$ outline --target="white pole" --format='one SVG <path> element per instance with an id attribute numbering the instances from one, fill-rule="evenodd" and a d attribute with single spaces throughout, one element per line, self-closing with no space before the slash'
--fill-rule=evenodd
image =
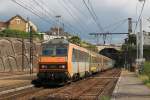
<path id="1" fill-rule="evenodd" d="M 139 54 L 139 34 L 140 33 L 136 32 L 136 41 L 137 53 L 137 61 L 136 59 L 137 69 L 139 64 L 139 62 L 138 64 Z"/>

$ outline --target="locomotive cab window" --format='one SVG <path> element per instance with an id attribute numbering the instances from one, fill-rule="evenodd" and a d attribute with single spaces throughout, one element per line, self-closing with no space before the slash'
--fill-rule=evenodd
<path id="1" fill-rule="evenodd" d="M 56 55 L 65 56 L 67 55 L 67 48 L 65 47 L 57 47 L 56 50 Z"/>
<path id="2" fill-rule="evenodd" d="M 43 48 L 42 55 L 46 56 L 51 55 L 53 55 L 54 50 L 52 49 L 54 48 L 45 48 L 44 50 Z"/>
<path id="3" fill-rule="evenodd" d="M 67 56 L 68 51 L 68 47 L 65 45 L 44 45 L 42 51 L 42 55 L 45 56 Z"/>

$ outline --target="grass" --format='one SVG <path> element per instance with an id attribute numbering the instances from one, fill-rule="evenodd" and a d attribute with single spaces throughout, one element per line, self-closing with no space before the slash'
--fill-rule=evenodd
<path id="1" fill-rule="evenodd" d="M 139 77 L 143 82 L 144 84 L 150 88 L 150 81 L 148 77 L 149 76 L 143 75 L 139 75 Z"/>
<path id="2" fill-rule="evenodd" d="M 150 88 L 150 62 L 146 61 L 144 64 L 143 72 L 142 73 L 139 77 L 144 83 L 144 84 Z"/>
<path id="3" fill-rule="evenodd" d="M 108 96 L 103 96 L 99 99 L 102 100 L 109 100 L 112 99 Z"/>
<path id="4" fill-rule="evenodd" d="M 140 75 L 139 77 L 142 81 L 150 79 L 147 77 L 149 76 L 144 75 Z"/>

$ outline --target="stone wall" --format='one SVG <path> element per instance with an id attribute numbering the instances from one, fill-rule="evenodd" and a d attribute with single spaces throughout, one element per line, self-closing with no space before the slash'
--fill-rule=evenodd
<path id="1" fill-rule="evenodd" d="M 29 52 L 30 54 L 30 45 L 29 40 L 25 40 L 14 38 L 7 38 L 1 37 L 0 40 L 0 72 L 4 72 L 17 71 L 29 71 L 30 67 L 29 65 L 30 59 Z M 37 66 L 38 62 L 38 57 L 41 51 L 41 43 L 34 42 L 33 47 L 33 65 L 34 69 L 36 69 L 38 65 Z M 22 49 L 23 48 L 25 49 Z"/>

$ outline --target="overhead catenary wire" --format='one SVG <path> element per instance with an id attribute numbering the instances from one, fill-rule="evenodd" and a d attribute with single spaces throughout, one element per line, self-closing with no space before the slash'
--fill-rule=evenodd
<path id="1" fill-rule="evenodd" d="M 96 18 L 95 17 L 95 16 L 89 7 L 85 0 L 82 0 L 84 4 L 89 12 L 92 18 L 97 26 L 99 30 L 103 32 L 104 30 L 100 24 L 98 23 Z"/>
<path id="2" fill-rule="evenodd" d="M 75 5 L 72 1 L 73 0 L 68 0 L 68 1 L 72 6 L 72 7 L 78 11 L 83 17 L 87 17 L 87 14 L 79 8 L 76 6 Z"/>
<path id="3" fill-rule="evenodd" d="M 124 18 L 126 19 L 121 19 L 108 25 L 103 27 L 103 28 L 108 30 L 111 29 L 121 23 L 125 21 L 128 21 L 128 18 Z"/>
<path id="4" fill-rule="evenodd" d="M 85 0 L 82 0 L 88 11 L 88 10 L 94 22 L 95 22 L 96 25 L 97 25 L 97 27 L 98 27 L 99 31 L 104 32 L 105 31 L 99 22 L 99 20 L 94 10 L 92 5 L 91 2 L 88 0 L 88 5 Z M 103 39 L 105 37 L 105 35 L 103 35 Z M 97 37 L 98 38 L 98 36 Z M 90 6 L 90 7 L 89 6 Z M 98 42 L 98 41 L 97 41 Z M 97 44 L 98 44 L 98 43 Z"/>
<path id="5" fill-rule="evenodd" d="M 74 26 L 65 21 L 64 21 L 64 23 L 62 23 L 64 26 L 72 30 L 72 31 L 78 31 L 78 33 L 80 33 L 80 31 Z M 46 11 L 50 17 L 51 16 L 52 19 L 55 19 L 55 16 L 54 17 L 52 13 L 49 13 L 51 11 L 45 8 Z M 37 0 L 36 3 L 38 3 L 39 6 L 42 6 L 43 5 L 44 6 L 45 5 L 46 8 L 46 5 L 45 2 L 42 2 L 40 1 L 38 2 Z M 53 12 L 55 11 L 53 10 Z M 67 23 L 65 24 L 65 23 Z M 52 10 L 52 9 L 51 9 Z M 74 28 L 73 27 L 74 27 Z M 74 29 L 75 28 L 75 29 Z"/>
<path id="6" fill-rule="evenodd" d="M 37 5 L 47 13 L 47 16 L 51 19 L 49 20 L 55 19 L 55 18 L 51 12 L 50 14 L 50 10 L 49 12 L 46 7 L 42 6 L 45 5 L 39 1 L 39 2 L 35 0 L 34 0 Z M 70 27 L 66 25 L 65 24 L 66 27 L 71 29 L 72 31 L 72 27 Z M 55 23 L 55 21 L 52 22 Z"/>
<path id="7" fill-rule="evenodd" d="M 79 22 L 78 21 L 78 20 L 75 15 L 73 15 L 71 11 L 69 11 L 71 10 L 66 7 L 64 2 L 63 1 L 64 0 L 60 0 L 61 2 L 58 3 L 63 6 L 63 7 L 66 11 L 72 18 L 75 22 L 77 22 L 79 23 L 76 23 L 80 25 L 77 25 L 81 27 L 79 27 L 81 32 L 83 32 L 83 29 L 85 32 L 85 30 L 82 24 Z"/>
<path id="8" fill-rule="evenodd" d="M 86 24 L 86 22 L 84 21 L 85 17 L 84 18 L 83 17 L 81 18 L 80 16 L 82 16 L 83 14 L 80 13 L 80 16 L 78 16 L 78 10 L 75 8 L 74 7 L 70 1 L 68 5 L 68 1 L 64 0 L 61 1 L 64 2 L 65 5 L 68 7 L 71 13 L 74 14 L 76 19 L 77 19 L 78 22 L 80 25 L 82 25 L 85 31 L 87 30 L 87 27 L 90 27 Z M 71 0 L 68 0 L 71 1 Z M 87 17 L 87 16 L 86 17 Z"/>
<path id="9" fill-rule="evenodd" d="M 111 31 L 112 32 L 116 31 L 116 30 L 120 28 L 118 27 L 120 27 L 127 22 L 127 20 L 123 20 L 122 22 L 117 25 L 116 24 L 116 28 L 115 26 Z"/>
<path id="10" fill-rule="evenodd" d="M 96 19 L 98 20 L 98 18 L 93 7 L 91 2 L 89 1 L 91 0 L 88 0 L 89 8 L 90 6 L 91 10 L 93 13 Z"/>
<path id="11" fill-rule="evenodd" d="M 52 14 L 50 14 L 46 10 L 44 10 L 44 7 L 41 6 L 39 3 L 37 3 L 37 0 L 34 0 L 37 5 L 39 5 L 39 8 L 40 8 L 45 11 L 44 12 L 35 9 L 35 8 L 32 8 L 27 5 L 25 5 L 25 6 L 21 4 L 21 3 L 24 3 L 20 1 L 21 3 L 19 3 L 18 1 L 14 0 L 19 5 L 26 9 L 26 10 L 30 11 L 32 13 L 37 16 L 40 17 L 40 19 L 44 20 L 47 23 L 51 24 L 54 23 L 54 21 L 52 21 L 52 17 L 49 17 L 49 16 L 52 16 Z M 47 16 L 49 18 L 49 20 L 51 20 L 51 21 L 49 21 L 47 19 L 43 17 L 43 15 Z M 40 15 L 40 11 L 43 15 Z M 66 25 L 66 27 L 70 28 Z M 31 6 L 34 7 L 34 6 Z M 84 29 L 82 28 L 82 29 Z M 45 13 L 44 12 L 45 12 Z M 48 14 L 47 13 L 48 13 Z M 70 25 L 71 26 L 71 25 Z"/>
<path id="12" fill-rule="evenodd" d="M 120 24 L 116 25 L 116 27 L 115 27 L 111 30 L 109 31 L 113 32 L 117 30 L 118 29 L 127 22 L 127 20 L 123 20 Z M 107 39 L 111 45 L 112 41 L 112 34 L 110 34 L 110 39 Z M 121 33 L 120 35 L 122 35 Z"/>
<path id="13" fill-rule="evenodd" d="M 69 1 L 69 3 L 72 9 L 73 8 L 75 12 L 76 10 L 76 13 L 79 13 L 82 18 L 81 19 L 83 22 L 84 20 L 84 25 L 86 25 L 86 28 L 89 27 L 86 19 L 84 18 L 87 18 L 87 15 L 84 10 L 83 12 L 82 9 L 76 6 L 72 1 L 73 0 L 69 0 L 65 1 L 67 0 L 63 0 L 66 2 L 66 5 Z M 77 15 L 78 15 L 79 14 L 77 14 Z M 85 21 L 86 21 L 86 22 L 85 23 Z"/>
<path id="14" fill-rule="evenodd" d="M 47 9 L 43 6 L 44 5 L 35 0 L 32 0 L 34 3 L 42 9 L 42 13 L 43 11 L 49 16 L 47 17 L 53 18 L 53 16 L 49 11 L 48 13 Z"/>
<path id="15" fill-rule="evenodd" d="M 64 20 L 63 23 L 64 21 L 64 26 L 69 28 L 70 27 L 72 31 L 74 31 L 75 33 L 75 31 L 79 33 L 80 33 L 80 32 L 77 27 L 73 26 L 72 24 L 67 21 Z M 56 15 L 56 11 L 51 7 L 46 10 L 48 10 L 52 12 L 54 16 L 55 15 L 56 17 L 55 13 Z M 39 0 L 39 1 L 42 5 L 46 5 L 44 6 L 46 7 L 50 6 L 42 0 Z M 63 16 L 62 15 L 62 17 L 63 17 Z"/>
<path id="16" fill-rule="evenodd" d="M 32 11 L 30 11 L 30 12 L 34 13 L 32 12 L 37 13 L 33 15 L 36 15 L 37 17 L 37 15 L 43 18 L 40 18 L 43 20 L 44 19 L 46 23 L 49 22 L 47 23 L 51 24 L 56 21 L 50 21 L 53 20 L 54 16 L 53 15 L 55 14 L 51 13 L 51 12 L 49 8 L 47 8 L 48 6 L 44 5 L 48 3 L 43 2 L 45 3 L 40 3 L 42 1 L 40 0 L 32 0 L 30 1 L 34 2 L 34 4 L 37 4 L 39 7 L 36 6 L 34 5 L 33 6 L 29 4 L 32 9 L 28 8 L 28 7 L 26 3 L 25 7 L 27 7 L 29 12 L 29 9 Z M 91 18 L 95 20 L 94 21 L 100 30 L 103 31 L 104 31 L 105 28 L 101 27 L 101 30 L 100 28 L 100 24 L 98 23 L 99 21 L 98 20 L 98 16 L 97 16 L 95 11 L 91 3 L 92 2 L 86 2 L 86 3 L 89 8 L 91 12 L 90 16 L 92 13 L 93 18 Z M 78 24 L 77 28 L 80 29 L 81 28 L 81 30 L 80 31 L 84 32 L 83 31 L 83 28 L 81 27 L 84 27 L 85 26 L 81 25 Z M 72 25 L 66 24 L 64 21 L 64 23 L 68 29 L 72 27 L 69 27 Z M 66 8 L 72 11 L 69 12 L 73 13 L 72 10 L 72 9 L 68 8 Z M 80 21 L 80 24 L 84 24 L 86 23 L 82 23 L 81 20 L 77 20 Z M 19 3 L 19 1 L 17 0 L 13 0 L 15 1 Z M 38 7 L 34 9 L 31 7 L 33 7 Z M 39 3 L 39 4 L 38 4 L 33 1 L 35 1 Z M 77 15 L 74 16 L 74 13 L 73 16 L 75 17 L 77 17 Z M 81 11 L 83 10 L 79 9 L 77 10 L 81 10 Z M 39 9 L 37 11 L 37 8 Z M 21 2 L 20 4 L 22 5 Z M 46 15 L 46 19 L 45 17 Z M 40 11 L 41 10 L 43 11 Z"/>
<path id="17" fill-rule="evenodd" d="M 33 14 L 38 17 L 45 22 L 49 24 L 53 24 L 49 22 L 49 21 L 38 14 L 31 8 L 27 8 L 29 7 L 23 5 L 19 3 L 15 0 L 10 0 L 12 1 L 18 5 L 22 7 Z M 22 3 L 23 3 L 23 2 L 22 1 Z"/>
<path id="18" fill-rule="evenodd" d="M 102 30 L 103 31 L 105 31 L 100 22 L 98 17 L 96 13 L 90 0 L 88 0 L 88 3 L 91 9 L 91 10 L 93 13 L 95 17 L 95 19 L 96 19 L 99 26 Z"/>
<path id="19" fill-rule="evenodd" d="M 78 32 L 76 33 L 81 33 L 81 32 L 77 27 L 66 21 L 64 21 L 60 23 L 62 24 L 62 25 L 70 29 L 75 33 Z M 40 1 L 38 2 L 41 2 L 41 5 L 45 5 L 45 7 L 48 7 L 47 2 L 46 4 L 43 0 L 42 2 Z M 56 13 L 55 12 L 54 9 L 50 8 L 51 9 L 47 8 L 48 12 L 51 10 L 54 14 Z M 57 15 L 55 15 L 53 15 L 55 16 Z M 62 17 L 63 17 L 63 16 L 62 15 Z M 62 21 L 62 20 L 61 19 L 61 21 Z"/>
<path id="20" fill-rule="evenodd" d="M 13 2 L 22 7 L 33 14 L 38 17 L 45 22 L 51 25 L 53 23 L 51 22 L 55 22 L 53 21 L 49 18 L 49 20 L 48 20 L 44 17 L 43 16 L 42 14 L 41 16 L 39 12 L 42 12 L 38 10 L 32 7 L 32 8 L 28 5 L 26 5 L 23 1 L 17 2 L 16 0 L 12 0 Z M 66 25 L 66 27 L 70 28 L 70 27 Z"/>
<path id="21" fill-rule="evenodd" d="M 144 2 L 141 9 L 140 13 L 135 26 L 134 32 L 134 34 L 136 30 L 140 20 L 143 12 L 146 1 L 144 0 Z"/>

